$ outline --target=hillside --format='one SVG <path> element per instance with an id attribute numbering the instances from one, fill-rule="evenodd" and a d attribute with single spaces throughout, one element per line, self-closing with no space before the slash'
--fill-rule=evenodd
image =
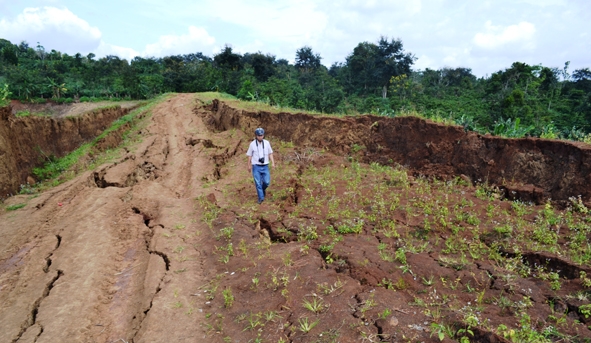
<path id="1" fill-rule="evenodd" d="M 245 110 L 234 103 L 215 100 L 208 94 L 177 94 L 153 106 L 132 129 L 133 138 L 112 162 L 103 164 L 39 194 L 23 194 L 6 199 L 0 218 L 0 342 L 429 342 L 448 341 L 493 342 L 554 341 L 585 342 L 591 340 L 591 279 L 590 154 L 589 144 L 537 139 L 505 139 L 482 135 L 412 117 L 330 117 Z M 259 206 L 244 155 L 255 127 L 266 128 L 277 162 L 266 200 Z"/>

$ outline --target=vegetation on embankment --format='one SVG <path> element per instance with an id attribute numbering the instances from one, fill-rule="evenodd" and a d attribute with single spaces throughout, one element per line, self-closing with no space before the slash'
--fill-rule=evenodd
<path id="1" fill-rule="evenodd" d="M 69 169 L 76 164 L 85 161 L 83 169 L 94 166 L 101 160 L 91 156 L 94 150 L 103 151 L 116 147 L 124 140 L 134 121 L 143 115 L 155 104 L 162 100 L 166 96 L 155 99 L 135 109 L 123 109 L 118 106 L 109 106 L 86 113 L 80 116 L 70 117 L 59 119 L 35 116 L 17 117 L 11 116 L 9 107 L 0 108 L 1 113 L 0 130 L 1 134 L 0 149 L 6 152 L 0 160 L 0 192 L 2 198 L 20 192 L 32 192 L 32 183 L 50 180 L 49 184 L 54 186 L 72 177 L 76 173 L 72 170 L 70 175 L 60 175 L 65 171 Z"/>

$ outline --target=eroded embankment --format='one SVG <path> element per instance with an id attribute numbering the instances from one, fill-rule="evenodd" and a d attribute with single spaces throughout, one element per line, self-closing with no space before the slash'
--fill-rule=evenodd
<path id="1" fill-rule="evenodd" d="M 118 107 L 96 110 L 79 116 L 60 119 L 33 116 L 16 118 L 12 115 L 10 107 L 0 108 L 0 199 L 18 191 L 20 185 L 25 184 L 32 168 L 40 165 L 50 156 L 61 157 L 74 150 L 84 143 L 101 134 L 115 120 L 131 111 Z"/>
<path id="2" fill-rule="evenodd" d="M 504 189 L 507 197 L 538 202 L 548 199 L 564 201 L 573 196 L 580 196 L 589 204 L 591 197 L 591 146 L 583 143 L 533 138 L 509 139 L 463 131 L 463 127 L 438 124 L 414 117 L 385 118 L 371 115 L 341 118 L 282 113 L 250 112 L 235 109 L 215 99 L 210 107 L 211 112 L 205 121 L 212 129 L 223 130 L 238 128 L 250 134 L 258 126 L 264 127 L 270 135 L 300 146 L 315 146 L 337 153 L 349 153 L 353 147 L 363 147 L 362 151 L 364 162 L 375 161 L 384 164 L 397 163 L 408 167 L 415 173 L 446 178 L 464 174 L 474 182 L 488 182 Z"/>

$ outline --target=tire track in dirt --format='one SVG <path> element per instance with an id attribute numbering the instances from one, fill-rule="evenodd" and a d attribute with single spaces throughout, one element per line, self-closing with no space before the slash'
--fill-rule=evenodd
<path id="1" fill-rule="evenodd" d="M 145 225 L 152 229 L 153 235 L 146 243 L 150 252 L 155 255 L 163 256 L 167 264 L 167 269 L 148 307 L 144 312 L 144 317 L 132 338 L 132 342 L 177 341 L 194 341 L 198 332 L 193 325 L 188 325 L 187 320 L 192 323 L 203 319 L 203 314 L 197 309 L 194 295 L 203 282 L 203 264 L 200 257 L 201 250 L 192 248 L 199 245 L 198 233 L 205 228 L 200 226 L 195 218 L 199 216 L 199 211 L 195 207 L 195 197 L 202 195 L 201 185 L 203 177 L 212 173 L 212 160 L 202 151 L 207 147 L 200 145 L 186 146 L 186 137 L 196 135 L 208 139 L 204 128 L 191 112 L 192 96 L 184 95 L 170 100 L 166 111 L 155 111 L 153 118 L 154 125 L 150 128 L 150 132 L 158 132 L 166 144 L 165 148 L 155 145 L 152 149 L 165 151 L 166 159 L 162 161 L 161 177 L 157 181 L 138 185 L 134 190 L 134 196 L 158 199 L 159 205 L 158 215 L 151 218 Z M 188 232 L 193 229 L 193 234 Z"/>
<path id="2" fill-rule="evenodd" d="M 208 269 L 203 259 L 204 250 L 200 245 L 200 233 L 209 228 L 199 220 L 203 210 L 196 203 L 196 198 L 212 193 L 220 197 L 219 190 L 203 188 L 205 182 L 223 177 L 225 162 L 238 151 L 241 141 L 238 137 L 230 139 L 212 137 L 199 118 L 192 113 L 194 95 L 182 94 L 156 106 L 147 128 L 142 130 L 144 139 L 135 152 L 130 152 L 118 161 L 85 173 L 28 202 L 26 207 L 14 213 L 3 214 L 0 225 L 0 331 L 9 342 L 48 342 L 71 341 L 98 342 L 166 342 L 201 341 L 203 332 L 195 328 L 203 321 L 205 301 L 198 293 Z"/>

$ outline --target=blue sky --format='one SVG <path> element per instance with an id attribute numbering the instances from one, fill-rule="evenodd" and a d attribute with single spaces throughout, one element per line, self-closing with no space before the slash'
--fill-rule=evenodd
<path id="1" fill-rule="evenodd" d="M 322 57 L 322 63 L 328 67 L 335 62 L 343 62 L 359 42 L 377 42 L 381 35 L 402 40 L 405 50 L 417 56 L 414 69 L 453 67 L 470 67 L 476 76 L 485 76 L 509 67 L 515 61 L 560 68 L 570 60 L 570 71 L 591 66 L 591 1 L 587 0 L 360 0 L 323 1 L 301 0 L 256 0 L 252 1 L 224 0 L 211 1 L 157 0 L 84 1 L 78 0 L 0 0 L 0 37 L 17 44 L 24 40 L 34 47 L 38 42 L 48 50 L 54 49 L 70 54 L 81 53 L 85 55 L 92 52 L 98 56 L 115 55 L 129 60 L 135 56 L 154 57 L 200 52 L 210 56 L 217 54 L 227 44 L 240 53 L 261 51 L 293 62 L 297 48 L 309 46 Z"/>

